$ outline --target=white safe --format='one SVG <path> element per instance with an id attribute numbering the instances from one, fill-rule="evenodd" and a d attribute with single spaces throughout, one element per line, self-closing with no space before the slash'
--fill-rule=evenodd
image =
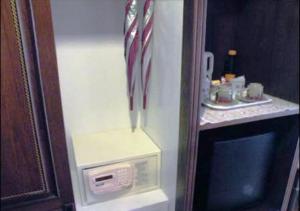
<path id="1" fill-rule="evenodd" d="M 77 173 L 82 203 L 84 205 L 88 205 L 94 203 L 101 202 L 156 189 L 160 187 L 160 164 L 161 154 L 160 150 L 142 130 L 137 129 L 133 132 L 128 129 L 124 129 L 74 137 L 73 142 L 74 154 L 77 167 Z"/>

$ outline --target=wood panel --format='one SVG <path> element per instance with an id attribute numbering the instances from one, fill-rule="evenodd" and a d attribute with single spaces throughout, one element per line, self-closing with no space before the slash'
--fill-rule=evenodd
<path id="1" fill-rule="evenodd" d="M 266 0 L 262 1 L 257 0 L 253 1 L 249 1 L 239 19 L 238 28 L 238 32 L 236 44 L 241 53 L 240 60 L 240 70 L 252 81 L 259 81 L 263 83 L 267 92 L 273 95 L 290 100 L 295 102 L 299 102 L 299 0 Z"/>
<path id="2" fill-rule="evenodd" d="M 9 0 L 3 0 L 1 4 L 1 48 L 1 174 L 1 203 L 3 209 L 26 210 L 44 210 L 47 206 L 47 210 L 62 208 L 66 204 L 73 204 L 73 198 L 65 142 L 58 82 L 56 62 L 49 1 Z M 42 43 L 37 42 L 44 38 Z"/>
<path id="3" fill-rule="evenodd" d="M 198 137 L 198 127 L 199 123 L 198 114 L 199 109 L 200 71 L 202 54 L 204 50 L 206 4 L 206 0 L 185 0 L 184 3 L 183 39 L 182 60 L 181 89 L 180 116 L 179 142 L 177 180 L 176 201 L 176 210 L 180 211 L 187 210 L 192 210 L 193 202 L 193 196 L 196 170 Z"/>
<path id="4" fill-rule="evenodd" d="M 3 20 L 1 23 L 1 38 L 3 45 L 1 49 L 1 107 L 2 114 L 1 117 L 1 152 L 2 168 L 4 169 L 1 173 L 2 200 L 6 200 L 19 197 L 39 194 L 48 192 L 48 188 L 45 181 L 45 171 L 41 162 L 41 154 L 39 144 L 37 138 L 37 129 L 34 122 L 33 110 L 29 88 L 29 82 L 27 77 L 28 73 L 25 64 L 18 22 L 14 8 L 7 7 L 12 6 L 4 3 L 4 7 L 2 15 Z"/>
<path id="5" fill-rule="evenodd" d="M 251 82 L 260 82 L 264 84 L 267 93 L 295 102 L 299 102 L 299 22 L 299 0 L 244 0 L 246 1 L 232 0 L 221 1 L 215 0 L 208 0 L 208 18 L 207 31 L 206 50 L 211 51 L 215 54 L 215 67 L 214 78 L 220 78 L 224 65 L 224 59 L 228 49 L 233 48 L 237 49 L 239 54 L 238 69 L 242 74 L 245 74 L 247 80 Z"/>
<path id="6" fill-rule="evenodd" d="M 234 0 L 226 0 L 222 1 L 214 0 L 208 0 L 207 7 L 207 16 L 206 33 L 206 37 L 205 50 L 210 51 L 214 53 L 215 59 L 213 79 L 218 79 L 220 78 L 224 68 L 225 58 L 228 50 L 232 48 L 236 48 L 235 44 L 238 20 L 238 16 L 241 12 L 243 8 L 243 3 L 246 1 Z"/>

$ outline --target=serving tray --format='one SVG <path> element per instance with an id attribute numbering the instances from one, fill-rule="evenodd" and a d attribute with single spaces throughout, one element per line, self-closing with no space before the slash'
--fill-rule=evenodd
<path id="1" fill-rule="evenodd" d="M 209 100 L 209 99 L 206 100 L 202 103 L 206 106 L 213 109 L 220 110 L 229 110 L 239 108 L 247 107 L 257 105 L 264 104 L 272 102 L 272 99 L 268 97 L 265 95 L 263 95 L 262 99 L 258 101 L 250 102 L 243 101 L 239 100 L 239 98 L 234 99 L 232 103 L 228 104 L 219 104 Z"/>

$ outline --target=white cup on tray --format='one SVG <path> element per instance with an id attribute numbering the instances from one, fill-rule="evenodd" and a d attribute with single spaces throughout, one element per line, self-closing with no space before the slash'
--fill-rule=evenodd
<path id="1" fill-rule="evenodd" d="M 264 88 L 262 84 L 258 83 L 250 83 L 247 87 L 247 98 L 253 100 L 261 100 L 263 96 L 263 94 Z"/>

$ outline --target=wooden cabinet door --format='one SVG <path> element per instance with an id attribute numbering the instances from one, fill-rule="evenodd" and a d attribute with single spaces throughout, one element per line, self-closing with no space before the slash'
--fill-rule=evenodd
<path id="1" fill-rule="evenodd" d="M 1 0 L 1 205 L 4 210 L 74 210 L 74 204 L 68 160 L 61 106 L 55 49 L 49 0 Z"/>

